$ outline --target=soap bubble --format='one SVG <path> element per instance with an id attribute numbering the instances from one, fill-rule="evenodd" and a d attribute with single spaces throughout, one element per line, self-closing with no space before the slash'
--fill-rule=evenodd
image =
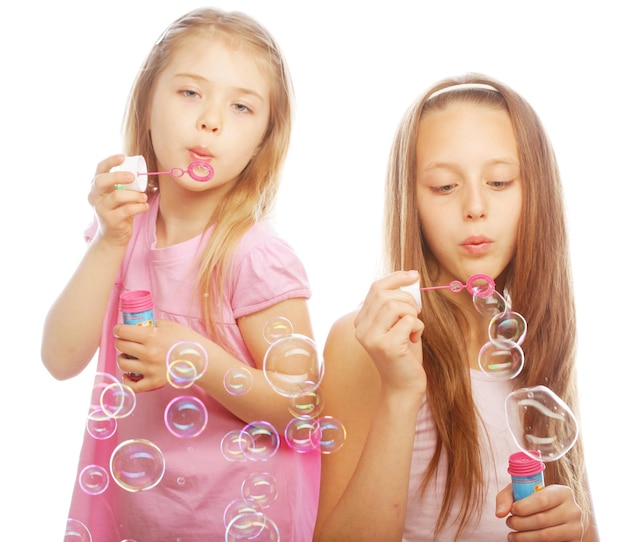
<path id="1" fill-rule="evenodd" d="M 243 452 L 249 441 L 249 437 L 244 433 L 239 430 L 231 430 L 222 437 L 220 446 L 223 457 L 230 462 L 245 462 L 247 459 Z"/>
<path id="2" fill-rule="evenodd" d="M 223 382 L 225 390 L 231 395 L 236 396 L 242 395 L 250 391 L 253 383 L 253 379 L 251 371 L 244 367 L 232 367 L 226 371 Z"/>
<path id="3" fill-rule="evenodd" d="M 488 297 L 473 296 L 473 304 L 478 313 L 484 316 L 492 317 L 502 313 L 506 312 L 509 308 L 505 299 L 500 293 L 495 290 Z"/>
<path id="4" fill-rule="evenodd" d="M 489 325 L 488 331 L 490 339 L 493 343 L 500 345 L 507 349 L 509 343 L 512 342 L 521 345 L 526 337 L 527 325 L 526 321 L 522 315 L 516 312 L 511 311 L 507 311 L 493 317 Z"/>
<path id="5" fill-rule="evenodd" d="M 316 420 L 320 430 L 319 450 L 324 454 L 334 453 L 342 447 L 345 442 L 346 436 L 346 430 L 342 423 L 337 419 L 331 416 L 324 416 Z"/>
<path id="6" fill-rule="evenodd" d="M 240 440 L 240 444 L 243 455 L 248 459 L 254 461 L 266 461 L 276 454 L 280 445 L 280 438 L 275 428 L 269 422 L 263 421 L 255 421 L 246 425 L 241 431 Z"/>
<path id="7" fill-rule="evenodd" d="M 277 498 L 277 487 L 275 478 L 269 472 L 252 472 L 242 481 L 241 492 L 242 498 L 247 502 L 257 507 L 266 508 L 275 502 Z"/>
<path id="8" fill-rule="evenodd" d="M 287 425 L 284 433 L 287 444 L 295 451 L 299 453 L 307 453 L 316 450 L 320 448 L 321 431 L 319 423 L 314 418 L 293 418 Z"/>
<path id="9" fill-rule="evenodd" d="M 248 540 L 254 540 L 254 542 L 280 542 L 280 536 L 278 528 L 275 522 L 264 513 L 261 517 L 255 518 L 252 516 L 248 516 L 244 519 L 249 522 L 247 530 L 258 533 L 253 536 L 246 538 L 236 536 L 241 533 L 232 527 L 237 523 L 242 519 L 235 517 L 226 528 L 225 539 L 226 542 L 234 542 L 241 539 Z"/>
<path id="10" fill-rule="evenodd" d="M 318 353 L 315 342 L 307 336 L 297 334 L 293 334 L 277 340 L 270 345 L 264 357 L 263 370 L 267 381 L 274 390 L 281 395 L 288 397 L 295 397 L 317 389 L 323 376 L 323 364 L 322 357 Z"/>
<path id="11" fill-rule="evenodd" d="M 197 436 L 203 432 L 207 424 L 208 416 L 207 409 L 203 402 L 196 397 L 190 396 L 180 396 L 173 399 L 167 406 L 164 413 L 165 424 L 168 430 L 175 436 L 181 438 L 192 438 Z"/>
<path id="12" fill-rule="evenodd" d="M 89 530 L 83 523 L 76 519 L 68 518 L 66 525 L 64 538 L 64 542 L 91 542 L 92 538 L 91 534 Z"/>
<path id="13" fill-rule="evenodd" d="M 314 418 L 319 416 L 323 410 L 324 404 L 323 396 L 321 392 L 321 388 L 318 387 L 317 389 L 303 393 L 300 395 L 289 398 L 288 409 L 291 414 L 296 418 Z"/>
<path id="14" fill-rule="evenodd" d="M 530 388 L 524 388 L 510 392 L 505 401 L 505 409 L 507 425 L 518 447 L 529 456 L 531 451 L 538 451 L 541 455 L 542 461 L 547 462 L 557 460 L 567 453 L 575 443 L 578 437 L 578 423 L 571 409 L 551 390 L 543 385 Z"/>
<path id="15" fill-rule="evenodd" d="M 96 495 L 103 493 L 108 488 L 109 482 L 109 476 L 107 470 L 98 465 L 88 465 L 81 470 L 78 479 L 79 485 L 85 494 Z"/>
<path id="16" fill-rule="evenodd" d="M 519 375 L 524 365 L 524 355 L 523 351 L 519 345 L 513 342 L 499 341 L 499 343 L 488 342 L 483 346 L 479 352 L 478 357 L 479 366 L 482 371 L 492 379 L 497 380 L 506 380 L 514 378 Z"/>
<path id="17" fill-rule="evenodd" d="M 166 357 L 167 373 L 167 378 L 170 384 L 175 388 L 182 389 L 191 387 L 196 380 L 204 375 L 208 365 L 208 356 L 206 351 L 202 345 L 193 341 L 180 341 L 172 346 L 168 352 Z"/>
<path id="18" fill-rule="evenodd" d="M 162 452 L 156 445 L 146 439 L 132 439 L 120 443 L 113 452 L 110 459 L 110 472 L 115 482 L 122 488 L 130 492 L 137 492 L 151 489 L 157 485 L 163 477 L 165 470 L 165 460 Z"/>
<path id="19" fill-rule="evenodd" d="M 256 538 L 263 528 L 265 521 L 265 515 L 261 509 L 253 503 L 247 501 L 242 498 L 238 498 L 229 503 L 224 512 L 223 518 L 227 536 L 229 535 L 238 540 L 243 539 L 248 540 Z"/>
<path id="20" fill-rule="evenodd" d="M 278 316 L 270 319 L 264 324 L 264 337 L 268 344 L 272 344 L 279 339 L 292 335 L 294 331 L 293 326 L 287 318 Z"/>
<path id="21" fill-rule="evenodd" d="M 89 412 L 86 423 L 86 430 L 91 437 L 97 440 L 104 440 L 109 438 L 116 433 L 118 424 L 116 419 L 107 416 L 104 412 L 101 407 L 97 407 Z"/>
<path id="22" fill-rule="evenodd" d="M 136 396 L 134 391 L 127 385 L 119 383 L 114 383 L 103 389 L 100 399 L 100 405 L 102 410 L 107 416 L 115 418 L 123 418 L 128 416 L 133 412 L 136 405 Z"/>

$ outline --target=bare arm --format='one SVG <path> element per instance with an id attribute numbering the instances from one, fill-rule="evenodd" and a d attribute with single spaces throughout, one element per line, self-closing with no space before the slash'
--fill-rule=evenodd
<path id="1" fill-rule="evenodd" d="M 81 372 L 89 362 L 98 347 L 102 323 L 111 290 L 132 233 L 132 220 L 135 215 L 147 209 L 146 195 L 133 190 L 115 190 L 114 185 L 118 183 L 131 182 L 134 177 L 131 173 L 120 172 L 109 173 L 110 169 L 123 161 L 123 155 L 117 155 L 100 162 L 89 196 L 89 201 L 95 207 L 100 223 L 100 230 L 90 245 L 76 271 L 49 311 L 44 326 L 41 353 L 44 365 L 55 378 L 67 379 Z"/>
<path id="2" fill-rule="evenodd" d="M 329 335 L 325 350 L 326 373 L 323 383 L 326 413 L 339 419 L 346 428 L 346 442 L 341 450 L 322 457 L 322 477 L 318 517 L 314 540 L 319 541 L 358 541 L 400 540 L 404 529 L 411 460 L 417 415 L 425 392 L 425 377 L 421 365 L 421 323 L 417 318 L 417 309 L 409 293 L 397 291 L 397 287 L 408 283 L 405 274 L 396 274 L 380 281 L 370 292 L 363 308 L 357 316 L 350 315 L 337 322 Z"/>
<path id="3" fill-rule="evenodd" d="M 125 377 L 125 383 L 137 393 L 159 388 L 168 382 L 164 361 L 171 346 L 180 341 L 192 341 L 200 343 L 206 350 L 209 362 L 206 373 L 195 383 L 233 413 L 245 422 L 268 421 L 281 433 L 293 416 L 289 411 L 289 398 L 279 394 L 269 385 L 263 372 L 263 358 L 269 346 L 263 335 L 265 323 L 273 317 L 282 316 L 291 322 L 294 332 L 312 338 L 312 331 L 306 300 L 298 298 L 285 301 L 241 319 L 238 323 L 245 341 L 256 363 L 256 367 L 250 367 L 204 336 L 180 324 L 165 320 L 159 320 L 154 328 L 146 328 L 128 325 L 118 325 L 113 330 L 117 338 L 116 346 L 122 353 L 118 358 L 118 365 L 122 371 L 140 373 L 145 377 L 136 383 Z M 252 381 L 250 390 L 244 394 L 235 396 L 229 393 L 224 384 L 224 377 L 230 369 L 249 371 Z"/>

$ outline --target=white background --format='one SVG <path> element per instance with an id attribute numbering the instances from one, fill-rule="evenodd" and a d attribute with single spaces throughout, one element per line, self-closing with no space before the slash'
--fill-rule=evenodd
<path id="1" fill-rule="evenodd" d="M 454 1 L 315 2 L 257 1 L 218 2 L 213 5 L 245 11 L 267 26 L 282 46 L 292 72 L 298 100 L 295 133 L 276 214 L 279 229 L 299 253 L 309 271 L 314 294 L 311 304 L 317 340 L 322 345 L 331 322 L 358 305 L 378 270 L 384 170 L 392 137 L 403 111 L 424 88 L 442 77 L 475 70 L 497 77 L 523 94 L 540 114 L 555 146 L 565 184 L 579 319 L 579 363 L 585 439 L 597 517 L 604 540 L 614 540 L 621 529 L 623 510 L 621 492 L 626 480 L 617 458 L 624 424 L 625 347 L 624 342 L 624 271 L 621 265 L 625 234 L 624 97 L 623 61 L 626 39 L 617 2 L 533 1 L 518 2 Z M 86 197 L 97 161 L 121 149 L 119 136 L 125 100 L 137 70 L 152 44 L 172 20 L 201 3 L 182 0 L 167 2 L 137 0 L 93 2 L 35 0 L 1 8 L 0 50 L 1 54 L 0 117 L 2 124 L 0 230 L 3 261 L 0 272 L 5 291 L 0 324 L 2 347 L 2 478 L 3 512 L 0 538 L 8 540 L 61 540 L 67 514 L 94 366 L 72 381 L 57 382 L 45 371 L 38 356 L 44 315 L 76 266 L 84 250 L 82 231 L 92 217 Z M 530 286 L 528 295 L 551 295 L 547 282 Z"/>

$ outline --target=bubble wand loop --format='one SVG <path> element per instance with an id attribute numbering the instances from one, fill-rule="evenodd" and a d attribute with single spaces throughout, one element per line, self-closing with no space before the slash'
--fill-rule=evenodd
<path id="1" fill-rule="evenodd" d="M 186 169 L 175 167 L 168 171 L 156 172 L 138 172 L 137 175 L 164 175 L 168 174 L 178 178 L 182 177 L 186 173 L 194 180 L 198 182 L 205 182 L 211 180 L 214 175 L 214 170 L 210 163 L 202 160 L 197 160 L 190 163 Z M 205 175 L 200 175 L 198 171 L 205 171 Z"/>

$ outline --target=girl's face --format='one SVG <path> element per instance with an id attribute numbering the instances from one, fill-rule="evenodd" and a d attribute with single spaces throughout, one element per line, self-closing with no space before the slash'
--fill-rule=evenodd
<path id="1" fill-rule="evenodd" d="M 268 73 L 263 71 L 247 49 L 231 47 L 221 40 L 196 35 L 181 44 L 155 83 L 149 116 L 151 138 L 160 171 L 168 171 L 173 168 L 186 169 L 192 161 L 203 160 L 210 162 L 214 170 L 214 178 L 207 182 L 196 182 L 186 174 L 179 178 L 160 176 L 161 182 L 175 182 L 189 190 L 198 191 L 216 190 L 226 193 L 260 146 L 266 132 L 270 114 L 270 82 Z"/>
<path id="2" fill-rule="evenodd" d="M 464 281 L 473 274 L 483 273 L 497 279 L 514 255 L 522 205 L 522 192 L 517 145 L 509 115 L 505 110 L 464 103 L 452 103 L 442 110 L 430 111 L 422 117 L 418 132 L 417 157 L 417 206 L 423 234 L 435 258 L 439 274 L 438 279 L 443 285 L 455 279 Z"/>

